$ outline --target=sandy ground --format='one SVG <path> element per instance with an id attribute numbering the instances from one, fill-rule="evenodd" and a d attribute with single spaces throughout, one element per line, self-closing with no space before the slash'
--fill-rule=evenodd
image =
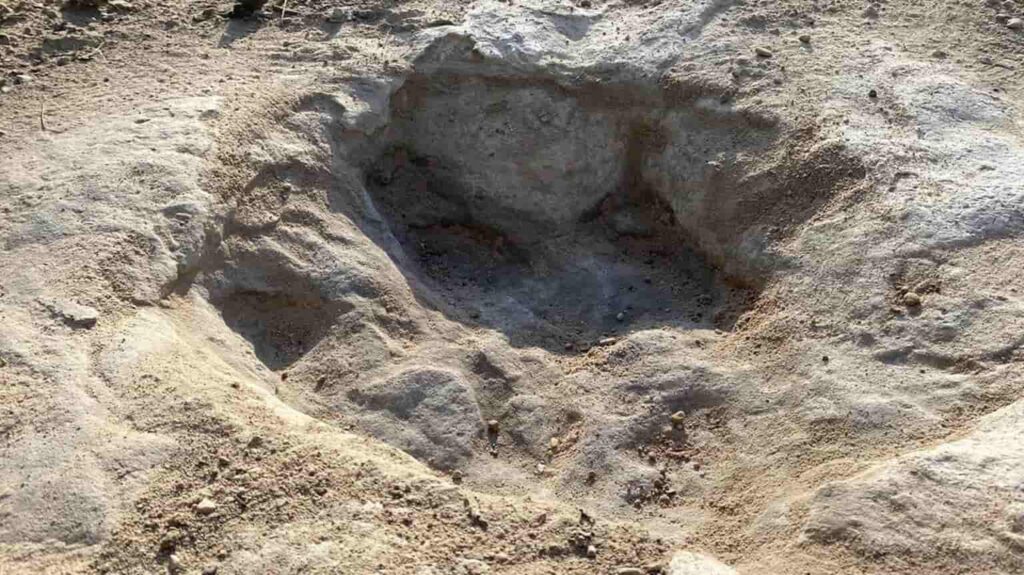
<path id="1" fill-rule="evenodd" d="M 250 18 L 227 18 L 231 4 L 115 1 L 92 4 L 0 3 L 0 395 L 0 571 L 15 573 L 922 573 L 1015 573 L 1024 570 L 1024 353 L 1022 69 L 1024 5 L 1014 2 L 679 2 L 272 3 Z"/>

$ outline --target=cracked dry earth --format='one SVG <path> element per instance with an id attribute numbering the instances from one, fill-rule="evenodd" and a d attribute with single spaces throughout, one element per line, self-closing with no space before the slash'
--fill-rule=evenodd
<path id="1" fill-rule="evenodd" d="M 0 18 L 0 573 L 214 574 L 295 573 L 718 575 L 755 574 L 1014 574 L 1024 570 L 1024 41 L 1022 1 L 679 0 L 474 2 L 293 0 L 268 4 L 248 18 L 228 18 L 232 6 L 208 0 L 2 1 Z"/>

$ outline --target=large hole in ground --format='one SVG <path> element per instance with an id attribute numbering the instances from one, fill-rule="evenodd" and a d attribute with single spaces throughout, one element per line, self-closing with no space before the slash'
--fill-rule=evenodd
<path id="1" fill-rule="evenodd" d="M 540 346 L 556 352 L 585 348 L 605 337 L 654 326 L 727 327 L 749 293 L 728 285 L 693 247 L 691 232 L 677 220 L 679 206 L 686 206 L 687 186 L 698 189 L 709 161 L 750 145 L 735 125 L 689 106 L 667 107 L 663 92 L 640 88 L 593 85 L 570 89 L 550 82 L 436 75 L 412 77 L 393 97 L 391 123 L 379 138 L 377 151 L 365 167 L 367 188 L 404 251 L 405 272 L 443 296 L 446 313 L 460 321 L 479 323 L 504 332 L 513 346 Z"/>

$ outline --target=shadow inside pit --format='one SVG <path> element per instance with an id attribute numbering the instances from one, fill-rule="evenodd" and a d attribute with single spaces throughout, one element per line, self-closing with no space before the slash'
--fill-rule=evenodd
<path id="1" fill-rule="evenodd" d="M 371 170 L 366 185 L 404 253 L 395 261 L 415 289 L 433 292 L 420 301 L 431 302 L 451 319 L 469 325 L 480 325 L 502 332 L 513 347 L 540 347 L 554 353 L 569 354 L 584 351 L 604 340 L 640 330 L 669 326 L 681 329 L 732 327 L 728 311 L 730 304 L 750 297 L 746 290 L 726 285 L 680 232 L 670 208 L 642 187 L 626 190 L 603 199 L 570 229 L 539 232 L 523 221 L 524 234 L 509 233 L 475 220 L 462 198 L 467 191 L 443 176 L 436 159 L 414 156 L 403 150 L 404 162 L 386 161 L 387 174 Z"/>
<path id="2" fill-rule="evenodd" d="M 238 290 L 219 298 L 215 302 L 227 324 L 251 343 L 258 358 L 270 369 L 277 370 L 286 368 L 302 357 L 328 334 L 337 317 L 352 310 L 352 306 L 344 302 L 327 301 L 312 293 L 292 293 L 249 290 Z"/>

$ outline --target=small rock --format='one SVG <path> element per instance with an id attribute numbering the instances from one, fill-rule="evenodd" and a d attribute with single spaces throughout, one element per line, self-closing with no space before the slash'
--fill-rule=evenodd
<path id="1" fill-rule="evenodd" d="M 25 74 L 19 74 L 14 76 L 14 84 L 25 84 L 29 83 L 33 80 L 32 76 Z"/>
<path id="2" fill-rule="evenodd" d="M 670 416 L 673 427 L 678 428 L 682 427 L 685 421 L 685 411 L 677 411 Z"/>
<path id="3" fill-rule="evenodd" d="M 625 313 L 623 312 L 619 312 L 616 316 L 616 320 L 620 321 L 620 322 L 624 320 L 625 318 Z"/>
<path id="4" fill-rule="evenodd" d="M 212 500 L 208 498 L 205 498 L 196 505 L 196 510 L 199 514 L 204 515 L 208 515 L 216 511 L 218 507 L 216 503 Z"/>
<path id="5" fill-rule="evenodd" d="M 902 298 L 903 304 L 909 307 L 916 307 L 921 305 L 922 301 L 920 296 L 916 293 L 911 291 L 906 293 Z"/>
<path id="6" fill-rule="evenodd" d="M 180 560 L 176 554 L 172 553 L 168 556 L 167 563 L 167 569 L 168 573 L 175 574 L 181 572 L 183 568 L 183 566 Z"/>
<path id="7" fill-rule="evenodd" d="M 623 568 L 619 568 L 616 572 L 617 575 L 644 575 L 644 570 L 640 568 L 632 567 L 627 567 Z"/>
<path id="8" fill-rule="evenodd" d="M 558 438 L 552 437 L 549 442 L 549 448 L 552 452 L 553 451 L 557 450 L 560 444 Z"/>
<path id="9" fill-rule="evenodd" d="M 134 7 L 131 3 L 124 0 L 108 0 L 107 4 L 106 2 L 107 7 L 119 11 L 128 12 L 134 10 Z"/>
<path id="10" fill-rule="evenodd" d="M 939 49 L 937 49 L 932 52 L 931 56 L 934 58 L 943 59 L 947 57 L 948 53 L 943 50 Z"/>
<path id="11" fill-rule="evenodd" d="M 770 50 L 764 47 L 755 47 L 755 53 L 758 57 L 765 58 L 772 58 L 773 54 Z"/>
<path id="12" fill-rule="evenodd" d="M 454 483 L 459 484 L 461 483 L 463 479 L 463 475 L 462 471 L 456 469 L 452 473 L 452 479 Z"/>
<path id="13" fill-rule="evenodd" d="M 539 475 L 544 475 L 546 471 L 546 467 L 543 463 L 538 463 L 536 467 L 536 473 Z"/>
<path id="14" fill-rule="evenodd" d="M 868 93 L 868 97 L 873 99 L 878 97 L 877 91 L 875 89 L 871 89 Z"/>
<path id="15" fill-rule="evenodd" d="M 487 427 L 489 432 L 494 433 L 498 433 L 500 426 L 499 420 L 492 419 L 487 422 Z"/>
<path id="16" fill-rule="evenodd" d="M 202 571 L 202 575 L 216 575 L 218 572 L 218 566 L 214 565 L 213 566 L 209 566 L 205 567 Z"/>
<path id="17" fill-rule="evenodd" d="M 1013 18 L 1008 20 L 1006 25 L 1009 29 L 1014 30 L 1020 30 L 1024 29 L 1024 21 L 1020 18 Z"/>
<path id="18" fill-rule="evenodd" d="M 1010 20 L 1010 16 L 1004 13 L 1000 13 L 995 16 L 995 21 L 998 23 L 1006 24 Z"/>
<path id="19" fill-rule="evenodd" d="M 73 328 L 79 328 L 90 329 L 96 325 L 99 315 L 98 311 L 90 307 L 67 301 L 49 301 L 44 304 L 54 316 L 62 321 L 67 325 Z"/>
<path id="20" fill-rule="evenodd" d="M 593 545 L 589 545 L 586 550 L 586 556 L 591 559 L 596 558 L 597 554 L 597 548 Z"/>
<path id="21" fill-rule="evenodd" d="M 878 18 L 879 14 L 877 7 L 872 5 L 866 8 L 862 13 L 864 17 L 869 18 Z"/>
<path id="22" fill-rule="evenodd" d="M 798 37 L 798 38 L 801 43 L 808 44 L 811 42 L 811 36 L 808 34 L 803 34 Z"/>

